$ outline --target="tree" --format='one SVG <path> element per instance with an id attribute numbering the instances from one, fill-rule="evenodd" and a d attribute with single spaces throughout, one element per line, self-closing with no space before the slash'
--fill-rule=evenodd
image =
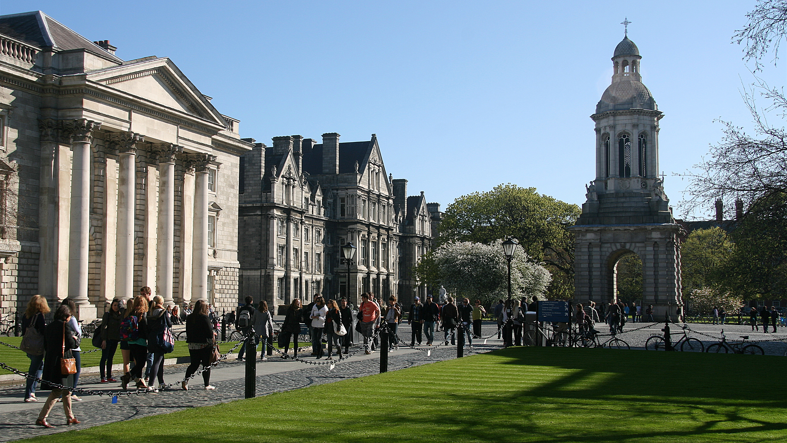
<path id="1" fill-rule="evenodd" d="M 687 314 L 694 315 L 706 315 L 712 312 L 713 308 L 723 308 L 729 315 L 738 312 L 743 303 L 743 299 L 739 296 L 735 296 L 728 292 L 720 291 L 714 288 L 706 287 L 707 288 L 695 289 L 686 297 L 687 305 Z"/>
<path id="2" fill-rule="evenodd" d="M 440 228 L 439 245 L 451 242 L 475 242 L 487 244 L 509 237 L 517 238 L 526 254 L 533 259 L 540 262 L 552 273 L 553 279 L 548 292 L 552 298 L 570 298 L 573 294 L 573 256 L 574 238 L 567 228 L 574 225 L 581 212 L 577 205 L 569 204 L 537 193 L 535 188 L 523 188 L 510 184 L 500 185 L 488 192 L 478 192 L 460 197 L 447 207 Z"/>
<path id="3" fill-rule="evenodd" d="M 693 290 L 708 288 L 718 288 L 724 283 L 727 263 L 734 249 L 734 245 L 725 231 L 718 227 L 714 227 L 707 229 L 699 229 L 692 231 L 681 247 L 681 277 L 684 298 L 688 299 Z"/>
<path id="4" fill-rule="evenodd" d="M 438 247 L 428 259 L 433 260 L 434 264 L 415 269 L 420 278 L 430 278 L 419 273 L 424 270 L 431 272 L 436 266 L 439 282 L 459 297 L 466 297 L 488 303 L 495 299 L 507 297 L 508 283 L 508 266 L 500 240 L 488 245 L 472 242 L 448 242 Z M 516 299 L 525 296 L 543 296 L 550 281 L 549 272 L 542 266 L 532 261 L 525 252 L 516 250 L 511 265 L 511 276 L 512 294 Z"/>
<path id="5" fill-rule="evenodd" d="M 643 294 L 643 271 L 642 262 L 639 256 L 635 254 L 628 254 L 621 258 L 617 264 L 617 270 L 616 274 L 617 280 L 617 295 L 619 300 L 629 303 L 642 300 Z"/>

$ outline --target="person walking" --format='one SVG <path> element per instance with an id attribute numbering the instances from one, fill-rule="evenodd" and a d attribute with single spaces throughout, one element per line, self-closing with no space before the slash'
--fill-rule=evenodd
<path id="1" fill-rule="evenodd" d="M 518 302 L 514 301 L 514 306 L 512 314 L 513 326 L 514 342 L 515 346 L 522 346 L 522 339 L 523 327 L 525 320 L 525 313 L 529 310 L 524 298 Z"/>
<path id="2" fill-rule="evenodd" d="M 352 344 L 353 326 L 353 321 L 352 308 L 348 304 L 346 298 L 342 298 L 340 302 L 340 312 L 342 321 L 347 331 L 346 335 L 342 339 L 342 343 L 345 348 L 345 354 L 349 354 L 349 348 Z"/>
<path id="3" fill-rule="evenodd" d="M 401 308 L 397 302 L 396 296 L 391 295 L 388 301 L 388 305 L 383 316 L 388 327 L 389 339 L 389 349 L 392 350 L 398 347 L 398 324 L 401 317 Z"/>
<path id="4" fill-rule="evenodd" d="M 253 318 L 255 311 L 253 304 L 253 296 L 245 296 L 245 305 L 238 308 L 235 318 L 235 325 L 237 330 L 245 337 L 247 336 L 253 325 Z M 237 356 L 237 361 L 243 361 L 246 345 L 246 341 L 244 338 Z M 256 348 L 253 354 L 254 354 L 253 359 L 256 358 Z"/>
<path id="5" fill-rule="evenodd" d="M 414 347 L 416 342 L 420 347 L 422 340 L 421 310 L 423 306 L 420 301 L 420 297 L 416 296 L 414 302 L 411 306 L 408 316 L 408 323 L 411 327 L 411 341 L 410 346 Z"/>
<path id="6" fill-rule="evenodd" d="M 756 308 L 755 307 L 751 307 L 751 309 L 749 313 L 750 319 L 751 330 L 754 331 L 759 331 L 759 328 L 757 324 L 757 320 L 758 312 Z"/>
<path id="7" fill-rule="evenodd" d="M 81 326 L 74 313 L 78 312 L 77 311 L 76 305 L 72 298 L 67 298 L 62 301 L 62 303 L 68 306 L 70 311 L 72 314 L 69 320 L 69 324 L 75 333 L 76 347 L 72 351 L 73 358 L 75 359 L 77 373 L 73 375 L 73 382 L 71 387 L 75 389 L 78 384 L 81 372 L 81 350 L 80 343 L 83 335 Z M 72 393 L 71 398 L 74 401 L 82 401 L 82 399 L 75 394 Z"/>
<path id="8" fill-rule="evenodd" d="M 504 303 L 502 299 L 500 299 L 494 309 L 494 315 L 498 325 L 497 338 L 501 340 L 501 335 L 504 324 L 503 319 Z"/>
<path id="9" fill-rule="evenodd" d="M 361 317 L 361 332 L 364 338 L 364 346 L 365 354 L 371 354 L 372 335 L 373 335 L 375 326 L 380 316 L 380 307 L 373 301 L 372 301 L 369 293 L 364 293 L 362 296 L 362 302 L 359 308 L 359 310 Z"/>
<path id="10" fill-rule="evenodd" d="M 102 352 L 99 366 L 101 383 L 112 382 L 118 381 L 112 377 L 113 358 L 120 341 L 120 324 L 124 314 L 120 310 L 120 300 L 114 299 L 111 304 L 109 311 L 105 312 L 102 318 L 100 335 L 102 342 L 101 348 Z"/>
<path id="11" fill-rule="evenodd" d="M 477 299 L 474 304 L 472 316 L 473 326 L 473 338 L 481 338 L 482 334 L 482 327 L 483 317 L 486 313 L 485 309 L 480 300 Z"/>
<path id="12" fill-rule="evenodd" d="M 766 333 L 768 332 L 768 328 L 770 317 L 770 313 L 767 307 L 763 305 L 761 312 L 760 311 L 761 318 L 761 322 L 763 326 L 763 332 Z"/>
<path id="13" fill-rule="evenodd" d="M 439 319 L 439 308 L 433 301 L 432 295 L 427 295 L 426 302 L 422 307 L 421 312 L 421 321 L 427 341 L 427 346 L 431 346 L 434 340 L 435 324 Z"/>
<path id="14" fill-rule="evenodd" d="M 341 336 L 336 333 L 336 325 L 343 325 L 341 312 L 338 305 L 334 299 L 330 299 L 327 304 L 326 309 L 327 309 L 325 319 L 325 329 L 327 337 L 328 347 L 328 352 L 327 359 L 332 360 L 333 347 L 335 346 L 338 353 L 338 358 L 339 360 L 343 359 L 341 341 Z"/>
<path id="15" fill-rule="evenodd" d="M 610 334 L 615 335 L 618 331 L 620 320 L 620 308 L 616 302 L 610 302 L 607 311 L 605 319 L 610 328 Z"/>
<path id="16" fill-rule="evenodd" d="M 320 294 L 315 299 L 315 303 L 312 309 L 310 317 L 311 318 L 312 336 L 312 353 L 318 359 L 322 358 L 323 354 L 322 337 L 325 327 L 327 309 L 324 299 Z"/>
<path id="17" fill-rule="evenodd" d="M 127 311 L 124 320 L 132 330 L 129 335 L 128 341 L 132 357 L 135 363 L 129 374 L 129 378 L 136 381 L 137 388 L 147 389 L 148 387 L 144 377 L 144 371 L 147 361 L 148 350 L 147 335 L 147 321 L 148 303 L 146 298 L 142 296 L 138 296 L 134 298 L 131 311 Z"/>
<path id="18" fill-rule="evenodd" d="M 165 390 L 164 373 L 164 360 L 165 350 L 159 346 L 158 337 L 163 335 L 165 329 L 173 327 L 169 314 L 163 306 L 164 301 L 162 296 L 157 295 L 153 298 L 151 311 L 147 314 L 147 328 L 148 352 L 153 353 L 154 357 L 148 378 L 148 391 L 158 392 L 158 389 Z M 155 379 L 158 378 L 159 384 L 159 388 L 155 389 Z"/>
<path id="19" fill-rule="evenodd" d="M 712 311 L 712 325 L 717 325 L 719 321 L 719 311 L 718 307 L 714 307 Z"/>
<path id="20" fill-rule="evenodd" d="M 273 324 L 272 317 L 269 310 L 267 302 L 263 300 L 258 305 L 256 312 L 254 313 L 253 320 L 255 335 L 255 348 L 254 352 L 247 353 L 247 358 L 256 358 L 256 347 L 261 341 L 263 344 L 261 355 L 261 361 L 266 361 L 267 359 L 266 354 L 269 338 L 273 336 Z"/>
<path id="21" fill-rule="evenodd" d="M 724 325 L 726 320 L 726 311 L 723 306 L 719 308 L 720 325 Z"/>
<path id="22" fill-rule="evenodd" d="M 286 334 L 284 340 L 284 352 L 281 358 L 287 358 L 291 339 L 292 339 L 294 353 L 293 358 L 297 358 L 298 350 L 298 338 L 301 328 L 300 329 L 302 304 L 300 299 L 294 299 L 291 303 L 287 310 L 280 334 L 282 333 Z"/>
<path id="23" fill-rule="evenodd" d="M 443 330 L 444 328 L 444 339 L 445 345 L 449 345 L 449 336 L 451 345 L 455 345 L 455 331 L 458 321 L 458 311 L 452 296 L 446 296 L 446 304 L 443 306 L 441 315 Z"/>
<path id="24" fill-rule="evenodd" d="M 198 300 L 195 305 L 193 312 L 186 318 L 186 327 L 187 341 L 190 358 L 190 364 L 187 368 L 185 376 L 185 380 L 181 383 L 183 390 L 189 390 L 188 381 L 197 370 L 201 364 L 203 368 L 202 376 L 205 390 L 215 390 L 214 386 L 210 385 L 210 370 L 211 366 L 210 359 L 216 338 L 216 332 L 209 317 L 208 303 L 203 300 Z"/>
<path id="25" fill-rule="evenodd" d="M 27 356 L 30 360 L 30 365 L 28 371 L 29 376 L 26 381 L 26 385 L 24 395 L 24 402 L 36 402 L 36 389 L 37 379 L 41 379 L 44 366 L 45 345 L 44 341 L 46 326 L 45 315 L 49 313 L 50 309 L 45 298 L 40 295 L 34 295 L 28 303 L 24 314 L 22 318 L 22 337 L 26 335 L 28 328 L 33 328 L 40 336 L 43 347 L 34 354 L 27 353 Z"/>
<path id="26" fill-rule="evenodd" d="M 776 307 L 772 306 L 771 308 L 770 317 L 773 333 L 776 333 L 777 329 L 777 323 L 779 322 L 780 318 L 780 314 L 778 311 Z"/>
<path id="27" fill-rule="evenodd" d="M 71 391 L 60 387 L 68 383 L 61 371 L 61 360 L 67 351 L 77 347 L 76 332 L 70 326 L 71 312 L 67 304 L 62 304 L 55 312 L 53 322 L 45 328 L 45 341 L 46 347 L 43 373 L 42 378 L 42 389 L 52 389 L 35 423 L 46 428 L 54 428 L 47 420 L 48 416 L 58 399 L 62 399 L 65 414 L 68 425 L 80 423 L 72 413 Z"/>
<path id="28" fill-rule="evenodd" d="M 470 304 L 470 300 L 468 298 L 464 298 L 460 306 L 458 306 L 459 318 L 461 328 L 460 334 L 466 334 L 468 347 L 472 347 L 472 340 L 474 335 L 471 330 L 472 320 L 474 309 Z"/>
<path id="29" fill-rule="evenodd" d="M 653 313 L 654 315 L 653 308 L 653 304 L 649 305 L 645 312 L 646 316 L 648 322 L 654 322 L 654 318 Z"/>

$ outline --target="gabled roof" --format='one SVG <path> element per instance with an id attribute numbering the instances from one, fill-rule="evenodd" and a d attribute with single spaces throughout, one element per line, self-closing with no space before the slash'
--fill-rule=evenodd
<path id="1" fill-rule="evenodd" d="M 339 143 L 339 174 L 355 173 L 355 167 L 356 161 L 359 165 L 359 173 L 363 170 L 364 164 L 364 160 L 373 147 L 373 141 Z M 322 170 L 323 144 L 317 144 L 311 149 L 304 149 L 302 164 L 304 171 L 312 175 L 317 175 L 322 174 Z"/>
<path id="2" fill-rule="evenodd" d="M 83 49 L 95 55 L 109 59 L 121 65 L 123 60 L 101 48 L 89 40 L 48 16 L 41 11 L 34 11 L 25 13 L 0 16 L 0 33 L 33 46 L 41 48 L 51 47 L 56 50 L 68 50 Z"/>
<path id="3" fill-rule="evenodd" d="M 416 196 L 411 196 L 407 197 L 407 209 L 406 220 L 412 221 L 415 217 L 416 210 L 420 210 L 422 208 L 426 211 L 426 203 L 425 198 L 423 194 Z"/>

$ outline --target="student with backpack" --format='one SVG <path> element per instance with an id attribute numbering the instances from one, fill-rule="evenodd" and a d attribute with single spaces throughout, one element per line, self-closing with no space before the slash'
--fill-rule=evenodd
<path id="1" fill-rule="evenodd" d="M 249 333 L 253 325 L 253 318 L 255 309 L 253 305 L 253 296 L 246 296 L 244 300 L 246 304 L 238 308 L 237 312 L 235 325 L 237 330 L 245 336 Z M 237 361 L 243 361 L 246 345 L 246 341 L 244 340 L 238 353 Z M 256 350 L 255 350 L 249 354 L 256 354 Z"/>

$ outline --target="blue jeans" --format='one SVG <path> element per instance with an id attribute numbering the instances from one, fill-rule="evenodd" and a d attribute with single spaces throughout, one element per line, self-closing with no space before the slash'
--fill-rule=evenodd
<path id="1" fill-rule="evenodd" d="M 469 322 L 462 322 L 463 330 L 465 335 L 466 333 L 466 339 L 469 346 L 472 346 L 472 340 L 473 334 L 471 328 L 471 323 Z"/>
<path id="2" fill-rule="evenodd" d="M 424 332 L 426 336 L 427 340 L 427 344 L 432 344 L 434 340 L 435 322 L 424 321 Z"/>
<path id="3" fill-rule="evenodd" d="M 312 327 L 312 339 L 313 353 L 315 353 L 318 358 L 323 356 L 322 339 L 323 332 L 323 328 Z"/>
<path id="4" fill-rule="evenodd" d="M 72 353 L 75 360 L 76 369 L 77 371 L 75 375 L 74 373 L 74 379 L 73 386 L 71 387 L 75 388 L 77 387 L 79 379 L 81 372 L 81 352 L 79 351 L 73 351 L 72 349 Z"/>
<path id="5" fill-rule="evenodd" d="M 36 378 L 40 379 L 42 375 L 43 367 L 44 354 L 40 355 L 36 355 L 26 354 L 31 361 L 28 373 Z M 25 399 L 35 394 L 36 388 L 36 381 L 31 378 L 26 379 Z"/>

